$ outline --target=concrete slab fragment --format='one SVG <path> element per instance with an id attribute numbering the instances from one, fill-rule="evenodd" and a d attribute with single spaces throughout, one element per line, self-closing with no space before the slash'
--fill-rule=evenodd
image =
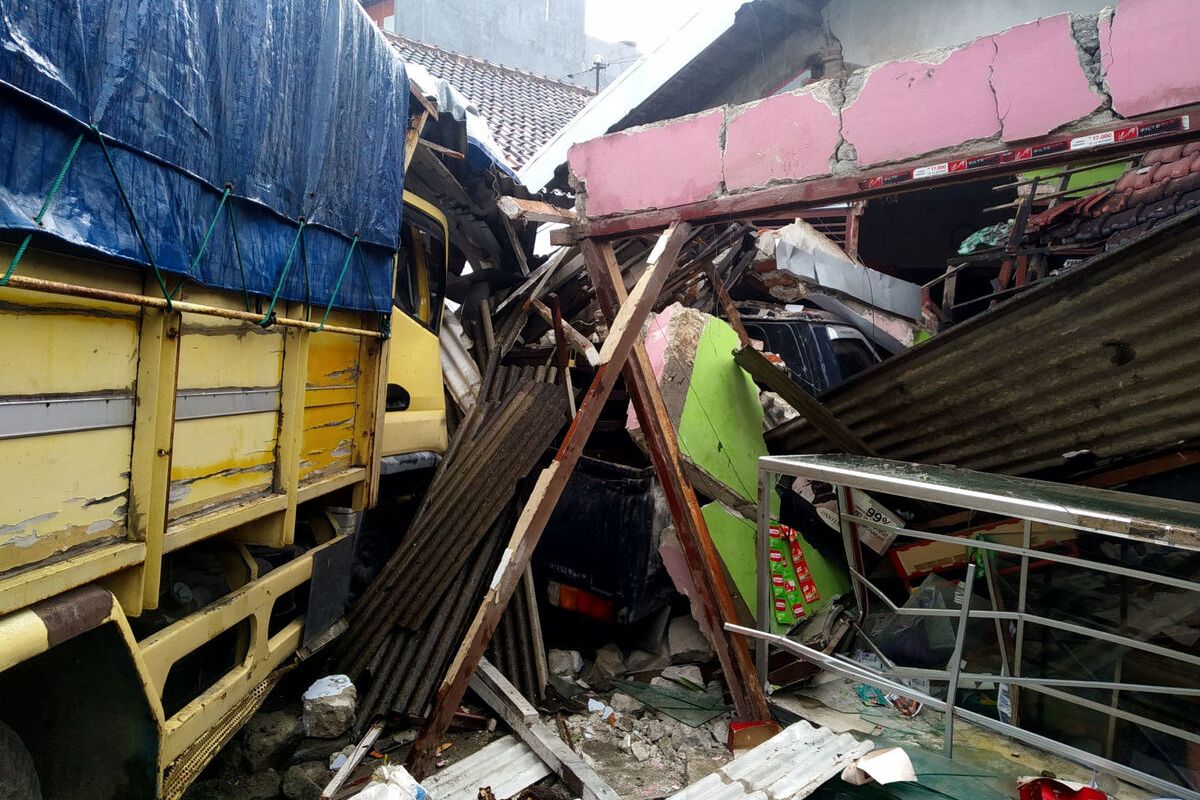
<path id="1" fill-rule="evenodd" d="M 1120 0 L 1114 17 L 1110 20 L 1102 16 L 1100 24 L 1101 63 L 1115 111 L 1122 116 L 1131 117 L 1200 102 L 1200 49 L 1196 45 L 1196 32 L 1200 24 L 1200 4 L 1192 0 Z"/>
<path id="2" fill-rule="evenodd" d="M 836 112 L 809 92 L 776 95 L 758 103 L 732 111 L 727 125 L 724 161 L 724 180 L 729 191 L 766 185 L 773 180 L 794 180 L 828 174 L 830 161 L 840 141 L 840 123 Z"/>
<path id="3" fill-rule="evenodd" d="M 622 211 L 670 207 L 703 200 L 717 193 L 721 186 L 722 172 L 720 139 L 724 121 L 724 110 L 716 109 L 657 126 L 612 134 L 575 145 L 570 149 L 569 160 L 575 176 L 586 183 L 585 209 L 588 216 L 597 217 Z"/>
<path id="4" fill-rule="evenodd" d="M 1005 141 L 1013 141 L 1043 136 L 1098 109 L 1104 100 L 1090 85 L 1079 59 L 1079 54 L 1072 37 L 1070 16 L 1063 14 L 1015 27 L 993 38 L 996 49 L 991 78 Z"/>
<path id="5" fill-rule="evenodd" d="M 978 139 L 991 138 L 999 134 L 1001 125 L 989 79 L 996 48 L 990 38 L 978 40 L 953 51 L 939 63 L 912 59 L 891 62 L 878 66 L 868 74 L 856 98 L 843 109 L 843 135 L 857 149 L 860 167 L 908 158 Z"/>

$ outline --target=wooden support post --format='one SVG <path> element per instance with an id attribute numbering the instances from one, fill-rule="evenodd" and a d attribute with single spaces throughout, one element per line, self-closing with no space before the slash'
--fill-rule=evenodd
<path id="1" fill-rule="evenodd" d="M 541 720 L 537 711 L 499 671 L 485 659 L 481 659 L 470 687 L 514 732 L 537 756 L 559 776 L 575 796 L 588 800 L 619 800 L 619 795 L 559 737 L 557 733 Z"/>
<path id="2" fill-rule="evenodd" d="M 744 346 L 735 352 L 735 361 L 753 378 L 781 396 L 788 404 L 801 413 L 810 424 L 826 437 L 837 450 L 850 454 L 874 457 L 879 457 L 878 453 L 864 442 L 839 420 L 821 403 L 792 380 L 784 372 L 751 346 Z"/>
<path id="3" fill-rule="evenodd" d="M 572 419 L 575 415 L 576 411 L 575 394 L 570 372 L 570 360 L 567 343 L 567 336 L 564 330 L 565 324 L 561 314 L 561 308 L 556 295 L 551 294 L 549 299 L 552 303 L 552 326 L 554 330 L 557 360 L 557 365 L 561 372 L 569 414 Z"/>
<path id="4" fill-rule="evenodd" d="M 738 335 L 740 343 L 744 346 L 750 345 L 750 338 L 739 313 L 725 285 L 723 280 L 717 272 L 714 266 L 710 264 L 706 268 L 706 274 L 718 305 L 723 309 L 730 325 Z"/>
<path id="5" fill-rule="evenodd" d="M 693 582 L 699 591 L 696 599 L 728 683 L 738 715 L 744 720 L 765 720 L 771 717 L 750 654 L 744 643 L 724 630 L 724 622 L 737 622 L 737 612 L 725 575 L 721 559 L 712 540 L 692 486 L 685 473 L 676 431 L 667 411 L 645 347 L 638 342 L 624 368 L 625 381 L 668 503 Z M 606 317 L 613 318 L 625 299 L 625 291 L 618 262 L 611 246 L 584 239 L 582 245 L 599 304 Z"/>
<path id="6" fill-rule="evenodd" d="M 182 321 L 180 313 L 144 308 L 142 314 L 139 342 L 136 400 L 130 482 L 129 530 L 131 538 L 147 543 L 139 608 L 124 608 L 127 614 L 137 614 L 143 609 L 158 608 L 164 539 L 168 507 L 179 355 Z"/>
<path id="7" fill-rule="evenodd" d="M 427 108 L 411 115 L 409 128 L 406 133 L 406 137 L 404 157 L 404 165 L 407 170 L 421 141 L 420 137 L 427 121 L 430 117 L 430 113 Z"/>
<path id="8" fill-rule="evenodd" d="M 656 246 L 645 272 L 616 315 L 600 354 L 600 361 L 588 390 L 551 464 L 541 473 L 521 514 L 494 577 L 438 692 L 431 711 L 409 755 L 408 768 L 418 779 L 428 773 L 440 739 L 461 702 L 475 667 L 482 657 L 510 597 L 519 584 L 534 550 L 616 382 L 621 367 L 642 335 L 642 327 L 691 230 L 687 224 L 679 223 L 668 229 Z"/>

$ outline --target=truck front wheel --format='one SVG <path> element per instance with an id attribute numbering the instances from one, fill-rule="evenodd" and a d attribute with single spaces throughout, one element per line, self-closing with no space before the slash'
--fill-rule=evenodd
<path id="1" fill-rule="evenodd" d="M 42 800 L 40 784 L 32 757 L 19 736 L 4 723 L 0 721 L 0 800 Z"/>

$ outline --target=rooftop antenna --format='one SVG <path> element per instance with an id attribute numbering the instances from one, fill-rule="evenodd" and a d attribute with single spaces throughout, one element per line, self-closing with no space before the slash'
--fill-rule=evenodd
<path id="1" fill-rule="evenodd" d="M 601 74 L 609 65 L 601 54 L 596 54 L 593 58 L 593 65 L 591 69 L 595 74 L 595 91 L 598 95 L 600 91 L 600 82 Z"/>

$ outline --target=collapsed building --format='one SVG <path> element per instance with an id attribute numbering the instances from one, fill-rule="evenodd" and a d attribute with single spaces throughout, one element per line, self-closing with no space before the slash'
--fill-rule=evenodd
<path id="1" fill-rule="evenodd" d="M 296 460 L 331 459 L 317 478 L 174 509 L 159 535 L 200 542 L 220 516 L 291 498 L 262 519 L 306 527 L 303 537 L 260 526 L 224 534 L 218 556 L 249 577 L 196 600 L 192 576 L 168 559 L 174 582 L 134 625 L 164 686 L 171 639 L 291 637 L 298 657 L 264 671 L 191 662 L 162 728 L 196 728 L 195 742 L 152 757 L 162 796 L 522 798 L 1200 797 L 1200 731 L 1195 723 L 1200 607 L 1195 295 L 1200 181 L 1200 61 L 1190 44 L 1200 11 L 1177 0 L 1126 0 L 1092 14 L 1055 14 L 929 52 L 858 66 L 872 39 L 837 35 L 860 3 L 717 3 L 532 149 L 524 131 L 506 129 L 498 145 L 478 107 L 435 71 L 439 57 L 489 78 L 492 66 L 347 26 L 402 92 L 405 220 L 394 247 L 392 328 L 349 332 L 371 340 L 315 388 L 292 358 L 284 374 L 296 393 L 349 392 L 348 374 L 381 425 L 378 436 L 357 411 L 343 439 L 316 439 L 345 422 L 310 411 Z M 305 556 L 325 586 L 303 598 L 287 578 Z M 533 75 L 503 77 L 557 93 L 555 113 L 579 98 Z M 272 597 L 245 635 L 236 611 L 264 593 Z M 41 730 L 30 761 L 41 767 L 54 737 L 26 719 L 17 732 Z M 303 294 L 285 325 L 319 334 Z M 276 324 L 247 289 L 241 322 Z M 419 440 L 387 432 L 387 419 L 423 432 Z M 34 565 L 27 591 L 47 585 L 46 565 Z M 222 686 L 255 681 L 236 705 Z M 196 719 L 223 712 L 203 733 Z M 17 290 L 40 290 L 18 273 Z"/>

